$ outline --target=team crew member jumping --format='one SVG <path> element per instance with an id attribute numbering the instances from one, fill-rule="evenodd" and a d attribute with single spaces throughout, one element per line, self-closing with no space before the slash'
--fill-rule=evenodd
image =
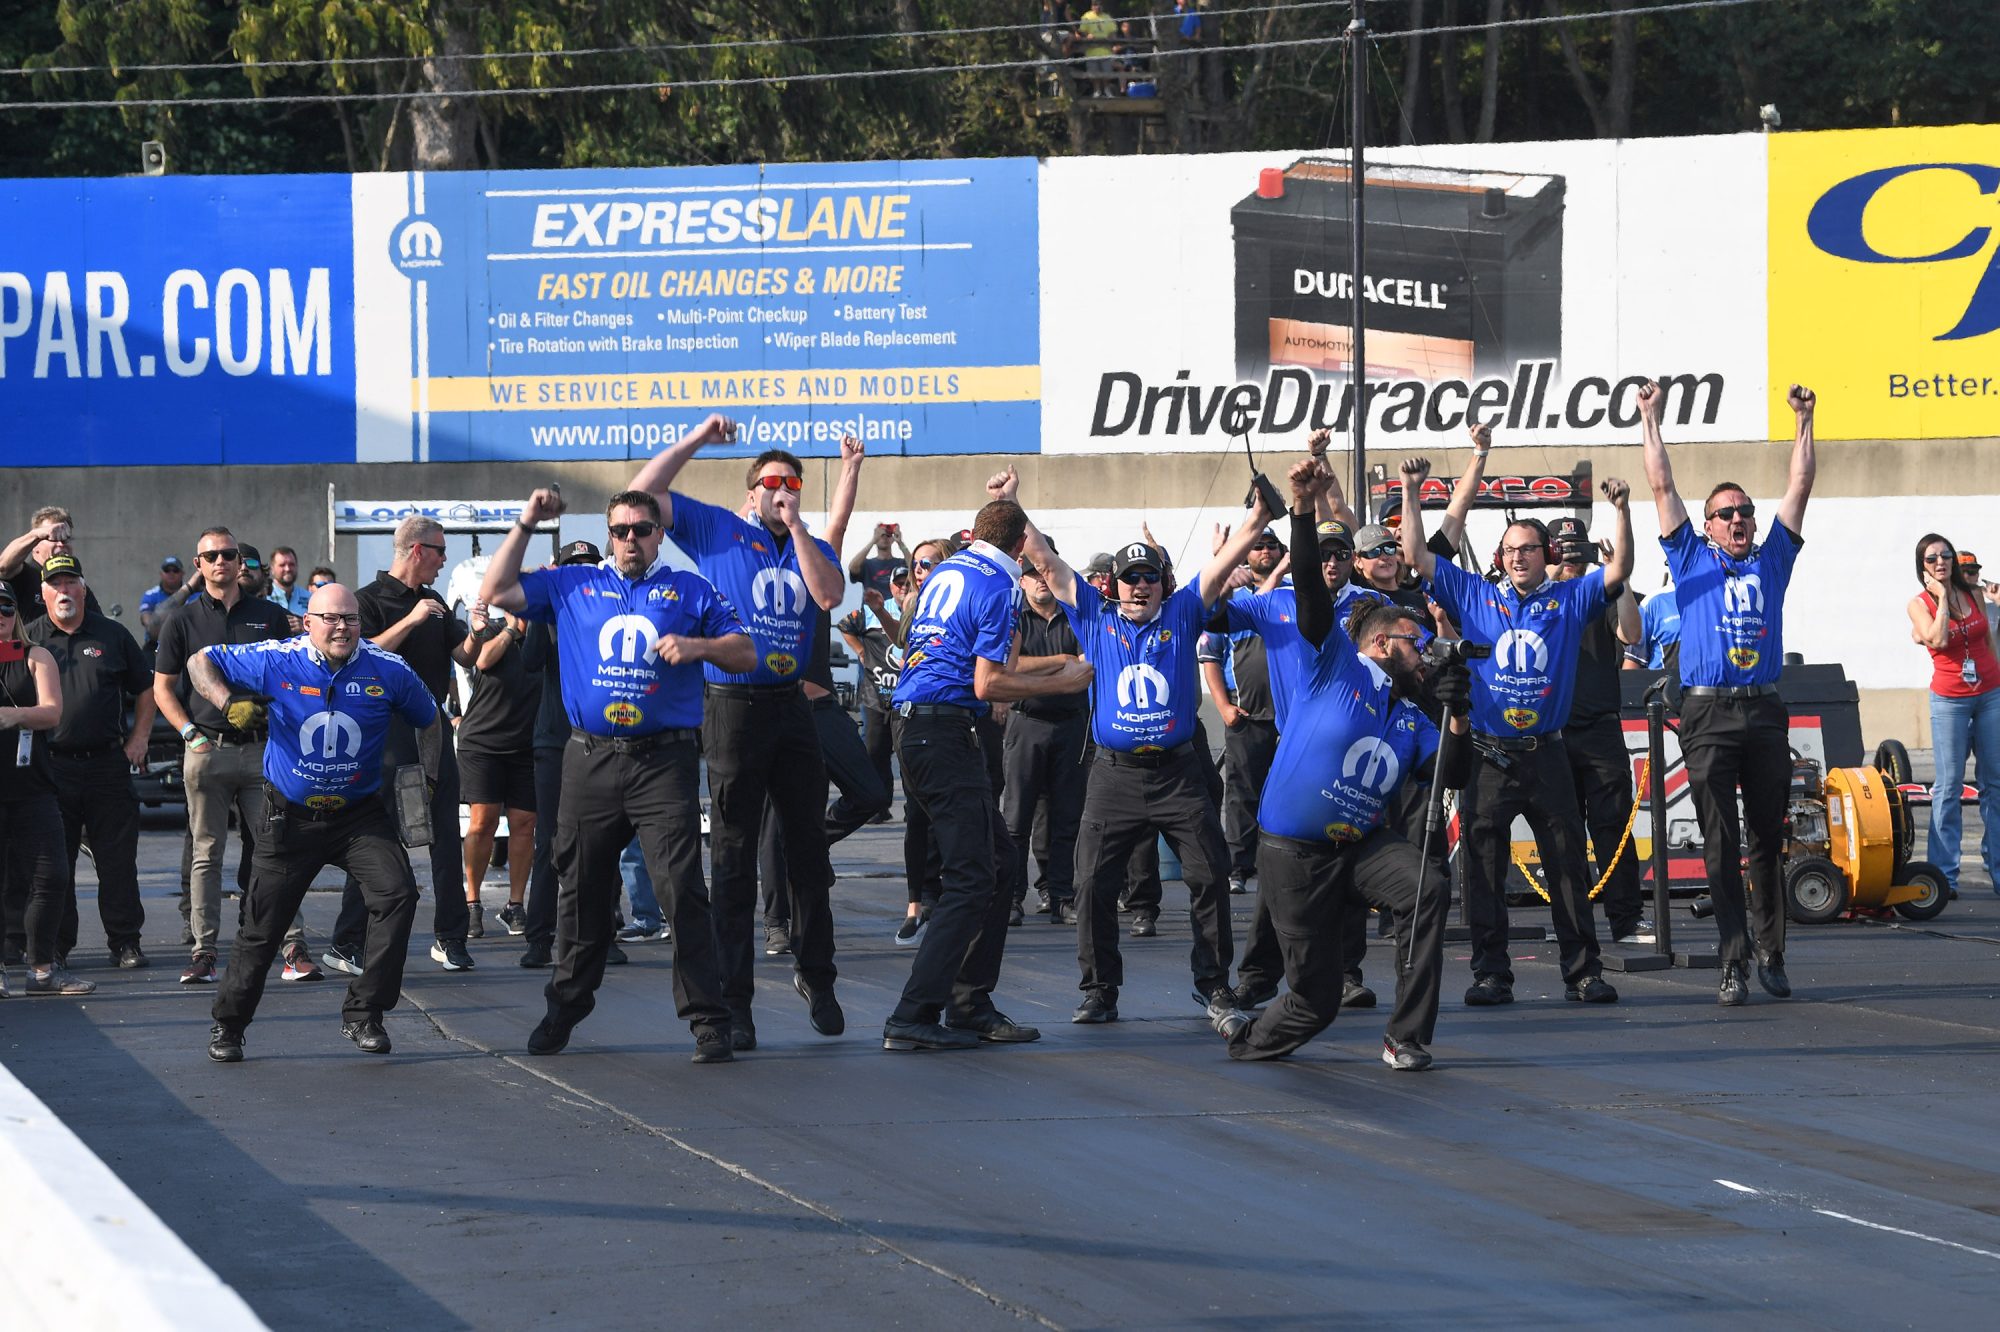
<path id="1" fill-rule="evenodd" d="M 392 1045 L 380 1018 L 397 1004 L 418 894 L 409 859 L 378 792 L 382 779 L 381 759 L 393 715 L 414 727 L 425 777 L 434 780 L 443 743 L 438 710 L 426 687 L 401 659 L 361 640 L 357 600 L 345 587 L 331 583 L 311 595 L 304 637 L 281 642 L 209 647 L 188 658 L 186 674 L 194 691 L 241 730 L 270 730 L 263 752 L 264 790 L 249 887 L 228 965 L 214 1002 L 209 1058 L 224 1063 L 242 1060 L 244 1036 L 262 998 L 267 972 L 315 877 L 329 864 L 342 867 L 357 883 L 367 907 L 361 971 L 349 983 L 342 1011 L 342 1034 L 367 1053 L 388 1053 Z"/>
<path id="2" fill-rule="evenodd" d="M 1104 598 L 1031 529 L 1027 553 L 1065 609 L 1084 655 L 1105 677 L 1093 695 L 1092 729 L 1097 751 L 1082 814 L 1076 865 L 1078 953 L 1084 999 L 1072 1019 L 1080 1023 L 1115 1022 L 1123 970 L 1117 938 L 1117 895 L 1130 856 L 1141 843 L 1162 834 L 1180 859 L 1190 895 L 1194 934 L 1191 962 L 1196 996 L 1214 1018 L 1237 1008 L 1228 980 L 1234 950 L 1228 903 L 1229 853 L 1208 784 L 1212 771 L 1205 747 L 1194 743 L 1199 701 L 1196 654 L 1203 627 L 1223 588 L 1271 517 L 1259 501 L 1194 581 L 1162 599 L 1162 559 L 1152 546 L 1138 541 L 1119 548 L 1112 563 L 1116 601 Z"/>
<path id="3" fill-rule="evenodd" d="M 844 1016 L 834 995 L 834 943 L 828 896 L 833 880 L 822 813 L 828 782 L 809 700 L 800 688 L 822 611 L 839 604 L 845 585 L 835 549 L 809 533 L 799 514 L 802 464 L 786 450 L 766 450 L 750 463 L 746 479 L 748 518 L 668 489 L 684 465 L 705 442 L 734 442 L 735 424 L 713 416 L 646 465 L 631 482 L 633 491 L 653 494 L 674 541 L 743 617 L 754 643 L 753 658 L 741 666 L 706 661 L 702 738 L 708 768 L 716 938 L 723 996 L 730 1012 L 735 1049 L 755 1048 L 752 1014 L 759 840 L 768 799 L 780 822 L 791 897 L 790 926 L 796 989 L 809 1004 L 814 1029 L 827 1037 L 844 1032 Z"/>
<path id="4" fill-rule="evenodd" d="M 1510 1003 L 1514 978 L 1507 946 L 1506 879 L 1514 818 L 1526 817 L 1545 865 L 1566 998 L 1591 1003 L 1616 1003 L 1617 991 L 1603 980 L 1589 894 L 1583 823 L 1562 731 L 1571 709 L 1583 627 L 1602 616 L 1628 580 L 1633 556 L 1626 483 L 1608 478 L 1601 486 L 1617 517 L 1610 563 L 1573 581 L 1557 581 L 1549 574 L 1554 555 L 1545 527 L 1530 519 L 1508 525 L 1495 558 L 1503 576 L 1495 585 L 1439 557 L 1425 545 L 1419 491 L 1431 468 L 1427 460 L 1413 457 L 1402 464 L 1404 553 L 1439 605 L 1470 640 L 1493 644 L 1491 656 L 1474 660 L 1471 720 L 1479 760 L 1460 809 L 1468 857 L 1466 887 L 1474 982 L 1464 999 L 1474 1007 Z"/>
<path id="5" fill-rule="evenodd" d="M 725 1062 L 732 1058 L 729 1013 L 722 996 L 708 896 L 702 879 L 697 744 L 702 713 L 700 665 L 741 673 L 755 666 L 755 647 L 734 610 L 706 579 L 659 563 L 664 534 L 658 504 L 647 491 L 621 491 L 606 506 L 612 558 L 602 566 L 572 564 L 521 574 L 521 558 L 535 526 L 562 513 L 559 496 L 536 490 L 489 566 L 480 592 L 484 602 L 534 621 L 555 623 L 563 702 L 573 731 L 564 753 L 554 855 L 559 877 L 555 970 L 545 989 L 547 1013 L 528 1039 L 528 1053 L 548 1056 L 564 1049 L 575 1026 L 592 1011 L 613 935 L 620 888 L 619 857 L 636 832 L 672 934 L 674 992 L 678 1013 L 696 1035 L 695 1063 Z"/>
<path id="6" fill-rule="evenodd" d="M 998 890 L 1002 863 L 1011 850 L 974 724 L 994 703 L 1084 690 L 1093 676 L 1090 663 L 1074 658 L 1043 658 L 1026 671 L 1018 659 L 1019 557 L 1034 528 L 1012 495 L 1017 483 L 1011 468 L 988 483 L 992 499 L 976 515 L 971 544 L 937 565 L 904 622 L 906 654 L 892 701 L 901 721 L 898 745 L 907 802 L 918 806 L 929 822 L 941 862 L 942 892 L 920 941 L 901 1000 L 883 1028 L 885 1049 L 911 1051 L 969 1048 L 982 1042 L 1017 1043 L 1038 1040 L 1040 1031 L 1011 1022 L 991 1001 L 1004 954 L 1010 898 Z"/>
<path id="7" fill-rule="evenodd" d="M 1259 880 L 1280 945 L 1288 990 L 1253 1020 L 1242 1012 L 1220 1014 L 1214 1021 L 1236 1059 L 1267 1059 L 1290 1054 L 1334 1021 L 1342 1001 L 1342 926 L 1355 898 L 1391 912 L 1400 938 L 1398 995 L 1384 1038 L 1383 1060 L 1397 1070 L 1429 1068 L 1441 977 L 1443 927 L 1449 892 L 1443 873 L 1399 833 L 1382 825 L 1389 797 L 1420 776 L 1439 750 L 1440 731 L 1411 700 L 1421 684 L 1419 649 L 1431 636 L 1419 613 L 1400 606 L 1356 603 L 1350 633 L 1335 622 L 1334 605 L 1318 565 L 1308 560 L 1295 568 L 1299 634 L 1315 654 L 1296 685 L 1260 809 Z M 1313 538 L 1313 501 L 1328 482 L 1322 465 L 1307 458 L 1291 470 L 1293 549 L 1310 549 Z M 1441 669 L 1432 685 L 1454 736 L 1464 736 L 1469 684 L 1462 665 Z M 1458 740 L 1437 780 L 1446 787 L 1462 785 L 1467 767 L 1465 742 Z"/>
<path id="8" fill-rule="evenodd" d="M 1792 767 L 1788 744 L 1789 714 L 1777 691 L 1783 656 L 1783 602 L 1802 541 L 1802 518 L 1816 475 L 1813 392 L 1793 384 L 1787 396 L 1797 424 L 1787 484 L 1769 540 L 1758 545 L 1755 504 L 1733 481 L 1716 484 L 1705 502 L 1703 532 L 1696 533 L 1676 486 L 1660 427 L 1662 391 L 1650 382 L 1638 394 L 1647 476 L 1655 497 L 1666 555 L 1676 585 L 1682 620 L 1679 661 L 1682 689 L 1680 739 L 1702 833 L 1706 867 L 1720 938 L 1719 1004 L 1735 1007 L 1747 1001 L 1747 961 L 1754 942 L 1759 984 L 1776 998 L 1792 993 L 1784 970 L 1785 918 L 1780 862 Z M 1746 903 L 1742 864 L 1748 858 L 1749 897 Z M 1742 821 L 1735 794 L 1741 787 Z"/>

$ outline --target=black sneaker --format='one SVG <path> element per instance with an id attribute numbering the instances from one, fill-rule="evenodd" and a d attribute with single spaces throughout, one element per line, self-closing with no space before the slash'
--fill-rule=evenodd
<path id="1" fill-rule="evenodd" d="M 606 965 L 626 965 L 630 962 L 628 956 L 615 940 L 607 946 Z"/>
<path id="2" fill-rule="evenodd" d="M 536 940 L 528 943 L 518 963 L 520 967 L 530 969 L 546 968 L 552 965 L 552 944 L 546 940 Z"/>
<path id="3" fill-rule="evenodd" d="M 845 1027 L 844 1014 L 830 986 L 823 989 L 814 989 L 803 976 L 795 973 L 794 988 L 808 1002 L 811 1025 L 818 1034 L 829 1038 L 843 1034 Z"/>
<path id="4" fill-rule="evenodd" d="M 976 1048 L 981 1042 L 980 1034 L 972 1030 L 948 1027 L 936 1022 L 925 1023 L 901 1021 L 892 1017 L 885 1024 L 883 1031 L 883 1047 L 888 1050 L 905 1051 L 927 1051 Z"/>
<path id="5" fill-rule="evenodd" d="M 519 936 L 526 932 L 526 913 L 522 904 L 509 902 L 496 914 L 496 921 L 505 928 L 510 935 Z"/>
<path id="6" fill-rule="evenodd" d="M 364 1021 L 343 1023 L 341 1030 L 342 1035 L 353 1042 L 362 1052 L 373 1054 L 388 1054 L 391 1050 L 391 1040 L 379 1020 L 369 1019 Z"/>
<path id="7" fill-rule="evenodd" d="M 354 976 L 363 975 L 363 968 L 360 949 L 335 943 L 328 946 L 320 958 L 322 966 L 335 971 Z"/>
<path id="8" fill-rule="evenodd" d="M 619 943 L 647 943 L 661 940 L 667 937 L 667 927 L 662 923 L 649 926 L 635 923 L 627 926 L 617 932 L 616 939 Z"/>
<path id="9" fill-rule="evenodd" d="M 1020 902 L 1015 902 L 1010 906 L 1007 923 L 1009 928 L 1020 927 L 1024 922 L 1024 905 Z"/>
<path id="10" fill-rule="evenodd" d="M 526 1048 L 529 1055 L 544 1056 L 557 1054 L 566 1048 L 575 1024 L 551 1014 L 545 1016 L 527 1038 Z"/>
<path id="11" fill-rule="evenodd" d="M 1396 1071 L 1423 1071 L 1430 1068 L 1434 1061 L 1430 1053 L 1419 1043 L 1412 1041 L 1398 1041 L 1393 1037 L 1384 1035 L 1382 1061 Z"/>
<path id="12" fill-rule="evenodd" d="M 112 955 L 114 963 L 118 969 L 142 969 L 150 966 L 150 961 L 137 943 L 123 945 L 114 950 Z"/>
<path id="13" fill-rule="evenodd" d="M 1353 981 L 1345 981 L 1340 1006 L 1344 1009 L 1372 1009 L 1377 1006 L 1378 1000 L 1375 992 L 1364 984 Z"/>
<path id="14" fill-rule="evenodd" d="M 748 1019 L 744 1018 L 733 1021 L 729 1035 L 730 1048 L 735 1052 L 749 1052 L 757 1049 L 757 1038 L 754 1026 Z"/>
<path id="15" fill-rule="evenodd" d="M 1781 956 L 1773 954 L 1767 957 L 1759 957 L 1757 964 L 1757 977 L 1762 988 L 1775 998 L 1789 998 L 1792 993 Z"/>
<path id="16" fill-rule="evenodd" d="M 1595 1004 L 1609 1004 L 1618 1002 L 1619 996 L 1615 988 L 1600 977 L 1588 977 L 1580 984 L 1566 987 L 1565 996 L 1567 1000 Z"/>
<path id="17" fill-rule="evenodd" d="M 1072 1020 L 1073 1024 L 1102 1024 L 1118 1021 L 1118 1013 L 1115 994 L 1099 991 L 1092 991 L 1087 993 L 1083 1001 L 1073 1014 Z"/>
<path id="18" fill-rule="evenodd" d="M 1147 938 L 1157 936 L 1157 917 L 1149 912 L 1136 913 L 1129 932 L 1133 938 Z"/>
<path id="19" fill-rule="evenodd" d="M 792 953 L 792 942 L 788 927 L 782 924 L 766 925 L 764 950 L 767 956 L 777 956 Z"/>
<path id="20" fill-rule="evenodd" d="M 1511 983 L 1494 976 L 1480 976 L 1465 993 L 1464 1003 L 1469 1006 L 1498 1006 L 1512 1003 L 1514 999 Z"/>
<path id="21" fill-rule="evenodd" d="M 1279 989 L 1276 984 L 1260 982 L 1246 983 L 1239 980 L 1235 990 L 1240 1010 L 1247 1012 L 1254 1012 L 1263 1008 L 1276 998 Z"/>
<path id="22" fill-rule="evenodd" d="M 705 1028 L 695 1032 L 696 1047 L 690 1062 L 701 1064 L 730 1062 L 734 1059 L 730 1033 L 724 1030 Z"/>
<path id="23" fill-rule="evenodd" d="M 906 915 L 894 935 L 894 943 L 899 947 L 914 947 L 918 945 L 927 924 L 926 918 L 920 915 Z"/>
<path id="24" fill-rule="evenodd" d="M 484 938 L 484 919 L 483 904 L 476 902 L 468 902 L 468 916 L 467 935 L 468 939 Z"/>
<path id="25" fill-rule="evenodd" d="M 475 969 L 475 964 L 462 939 L 437 939 L 430 950 L 430 957 L 446 971 L 459 971 Z"/>
<path id="26" fill-rule="evenodd" d="M 1052 923 L 1061 926 L 1074 926 L 1077 922 L 1076 908 L 1073 899 L 1066 898 L 1055 901 L 1051 913 Z"/>
<path id="27" fill-rule="evenodd" d="M 198 952 L 192 956 L 189 966 L 183 973 L 180 979 L 180 984 L 217 984 L 217 957 L 214 953 Z"/>
<path id="28" fill-rule="evenodd" d="M 220 1023 L 211 1027 L 211 1039 L 208 1046 L 208 1057 L 216 1063 L 230 1063 L 243 1061 L 244 1055 L 244 1036 L 242 1031 L 229 1028 Z"/>
<path id="29" fill-rule="evenodd" d="M 1741 961 L 1726 961 L 1722 964 L 1718 990 L 1718 1005 L 1723 1006 L 1743 1006 L 1747 1001 L 1747 965 Z"/>

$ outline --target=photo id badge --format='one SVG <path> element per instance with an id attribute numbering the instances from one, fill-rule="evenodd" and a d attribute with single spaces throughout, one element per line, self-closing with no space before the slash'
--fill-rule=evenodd
<path id="1" fill-rule="evenodd" d="M 16 768 L 27 768 L 31 764 L 33 744 L 33 732 L 24 728 L 19 731 L 15 764 Z"/>

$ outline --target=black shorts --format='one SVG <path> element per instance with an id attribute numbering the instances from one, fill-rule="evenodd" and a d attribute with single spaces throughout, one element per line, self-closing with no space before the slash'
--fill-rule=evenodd
<path id="1" fill-rule="evenodd" d="M 534 812 L 536 808 L 533 753 L 527 750 L 514 753 L 496 753 L 462 750 L 457 755 L 460 772 L 460 800 L 465 805 L 501 805 L 509 809 Z"/>

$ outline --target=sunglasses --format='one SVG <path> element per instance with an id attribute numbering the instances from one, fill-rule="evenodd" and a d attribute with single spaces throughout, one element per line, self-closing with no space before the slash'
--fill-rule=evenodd
<path id="1" fill-rule="evenodd" d="M 0 602 L 0 616 L 11 617 L 17 614 L 17 609 L 14 603 L 10 602 Z"/>
<path id="2" fill-rule="evenodd" d="M 240 559 L 241 550 L 232 547 L 200 552 L 197 553 L 197 559 L 206 562 L 234 562 Z"/>
<path id="3" fill-rule="evenodd" d="M 1386 558 L 1397 554 L 1400 548 L 1397 543 L 1384 543 L 1360 552 L 1360 558 L 1375 559 Z"/>
<path id="4" fill-rule="evenodd" d="M 312 589 L 316 590 L 329 585 L 331 580 L 321 579 L 313 581 L 310 585 Z"/>
<path id="5" fill-rule="evenodd" d="M 1924 563 L 1955 562 L 1955 556 L 1948 551 L 1924 555 Z"/>
<path id="6" fill-rule="evenodd" d="M 1275 550 L 1282 549 L 1281 544 L 1274 540 L 1264 540 L 1260 539 L 1252 544 L 1250 550 Z"/>
<path id="7" fill-rule="evenodd" d="M 1385 640 L 1404 641 L 1416 644 L 1423 642 L 1423 636 L 1416 633 L 1385 633 L 1378 636 Z"/>
<path id="8" fill-rule="evenodd" d="M 327 625 L 359 625 L 359 613 L 351 614 L 308 612 L 307 617 L 318 619 Z"/>
<path id="9" fill-rule="evenodd" d="M 629 524 L 612 524 L 608 526 L 609 535 L 618 540 L 635 539 L 647 539 L 660 530 L 660 524 L 650 521 L 641 521 Z"/>
<path id="10" fill-rule="evenodd" d="M 755 484 L 766 490 L 776 491 L 781 488 L 796 493 L 802 489 L 802 478 L 795 476 L 780 476 L 775 475 L 758 477 Z"/>
<path id="11" fill-rule="evenodd" d="M 1756 512 L 1754 503 L 1747 502 L 1740 505 L 1719 507 L 1706 515 L 1707 520 L 1719 519 L 1725 521 L 1732 520 L 1739 515 L 1746 520 L 1754 518 Z"/>
<path id="12" fill-rule="evenodd" d="M 441 558 L 446 555 L 446 548 L 443 544 L 429 543 L 415 543 L 420 548 L 433 551 Z"/>
<path id="13" fill-rule="evenodd" d="M 1330 549 L 1322 549 L 1322 562 L 1350 560 L 1355 555 L 1352 547 L 1337 546 Z"/>
<path id="14" fill-rule="evenodd" d="M 914 561 L 915 567 L 928 570 L 935 567 L 938 561 L 926 558 L 919 558 Z"/>
<path id="15" fill-rule="evenodd" d="M 1148 585 L 1159 584 L 1162 576 L 1157 572 L 1147 571 L 1129 571 L 1118 576 L 1120 582 L 1134 586 L 1143 584 Z"/>

